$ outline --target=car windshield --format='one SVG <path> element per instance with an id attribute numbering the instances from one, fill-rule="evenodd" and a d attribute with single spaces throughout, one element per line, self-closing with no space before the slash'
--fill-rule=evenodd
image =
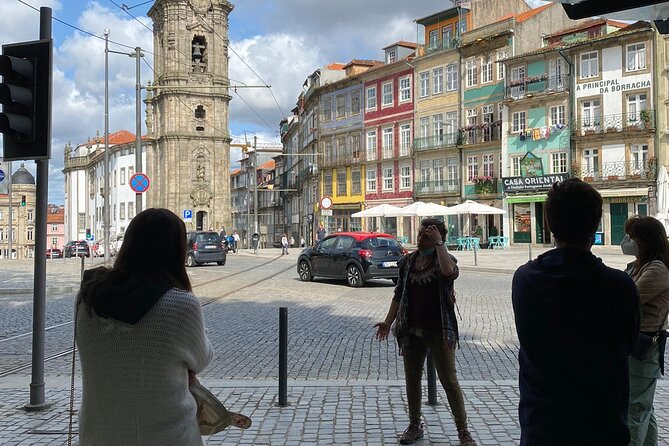
<path id="1" fill-rule="evenodd" d="M 371 249 L 378 248 L 384 249 L 395 248 L 399 250 L 400 246 L 396 239 L 388 237 L 372 237 L 374 238 L 369 238 L 365 240 L 364 244 L 366 248 L 373 248 Z"/>
<path id="2" fill-rule="evenodd" d="M 209 242 L 213 243 L 217 243 L 221 240 L 220 239 L 219 235 L 215 233 L 205 233 L 201 234 L 198 234 L 197 238 L 199 242 L 203 242 L 205 243 Z"/>

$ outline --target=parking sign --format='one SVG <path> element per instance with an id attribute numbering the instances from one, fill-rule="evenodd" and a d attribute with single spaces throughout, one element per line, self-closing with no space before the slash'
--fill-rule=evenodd
<path id="1" fill-rule="evenodd" d="M 183 220 L 186 222 L 192 222 L 192 215 L 193 211 L 189 209 L 184 209 L 183 212 Z"/>

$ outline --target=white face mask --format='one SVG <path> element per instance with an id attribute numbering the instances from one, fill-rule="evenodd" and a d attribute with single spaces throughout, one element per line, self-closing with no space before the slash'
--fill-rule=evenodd
<path id="1" fill-rule="evenodd" d="M 622 251 L 624 255 L 638 256 L 639 252 L 639 248 L 636 242 L 627 235 L 626 235 L 622 241 L 621 240 L 620 246 Z"/>

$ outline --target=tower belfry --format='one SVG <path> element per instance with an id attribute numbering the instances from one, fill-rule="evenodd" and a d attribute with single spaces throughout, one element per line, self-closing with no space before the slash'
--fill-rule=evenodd
<path id="1" fill-rule="evenodd" d="M 228 53 L 228 17 L 233 8 L 232 4 L 224 0 L 157 0 L 147 14 L 153 19 L 154 47 L 154 74 L 153 88 L 147 95 L 147 133 L 155 142 L 148 150 L 146 171 L 152 182 L 147 195 L 147 207 L 165 207 L 180 215 L 186 210 L 192 210 L 193 222 L 186 223 L 188 230 L 229 227 L 231 218 L 230 207 L 229 146 L 231 139 L 229 134 Z"/>

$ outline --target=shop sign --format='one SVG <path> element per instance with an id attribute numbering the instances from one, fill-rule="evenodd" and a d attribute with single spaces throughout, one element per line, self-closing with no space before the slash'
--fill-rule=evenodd
<path id="1" fill-rule="evenodd" d="M 603 197 L 603 203 L 633 203 L 642 202 L 642 203 L 647 201 L 647 196 L 628 196 L 624 197 Z"/>
<path id="2" fill-rule="evenodd" d="M 568 178 L 568 174 L 565 173 L 561 174 L 546 175 L 527 177 L 502 177 L 503 192 L 545 189 L 549 189 L 554 183 L 563 181 Z"/>

